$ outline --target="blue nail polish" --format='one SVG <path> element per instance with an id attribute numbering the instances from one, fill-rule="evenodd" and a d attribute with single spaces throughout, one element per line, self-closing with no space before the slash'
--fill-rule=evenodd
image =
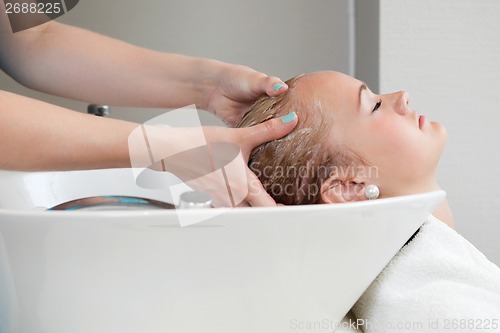
<path id="1" fill-rule="evenodd" d="M 281 83 L 277 83 L 273 85 L 273 90 L 276 92 L 280 90 L 282 88 L 286 86 L 285 84 Z"/>
<path id="2" fill-rule="evenodd" d="M 295 112 L 291 112 L 281 118 L 282 123 L 285 124 L 292 122 L 296 117 L 297 116 Z"/>

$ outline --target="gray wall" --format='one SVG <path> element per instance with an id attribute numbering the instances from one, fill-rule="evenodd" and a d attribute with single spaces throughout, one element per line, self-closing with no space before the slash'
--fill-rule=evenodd
<path id="1" fill-rule="evenodd" d="M 80 0 L 78 6 L 58 20 L 62 22 L 90 29 L 103 34 L 118 38 L 137 45 L 157 50 L 211 58 L 232 63 L 244 64 L 266 73 L 286 79 L 301 73 L 326 69 L 333 69 L 348 73 L 349 69 L 349 28 L 348 18 L 349 0 L 316 0 L 312 2 L 305 0 L 254 0 L 250 1 L 218 0 L 155 0 L 143 1 L 121 0 Z M 86 105 L 31 92 L 21 87 L 4 75 L 0 77 L 0 89 L 9 90 L 42 99 L 84 112 Z M 165 111 L 156 111 L 121 108 L 114 108 L 111 116 L 141 122 Z"/>
<path id="2" fill-rule="evenodd" d="M 372 91 L 379 92 L 379 83 L 380 79 L 379 70 L 380 38 L 379 31 L 380 21 L 379 0 L 355 0 L 355 10 L 356 14 L 355 19 L 355 77 L 363 81 L 369 86 Z"/>

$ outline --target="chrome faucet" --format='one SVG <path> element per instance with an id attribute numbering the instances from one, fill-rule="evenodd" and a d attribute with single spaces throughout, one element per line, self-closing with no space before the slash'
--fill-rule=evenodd
<path id="1" fill-rule="evenodd" d="M 89 104 L 87 108 L 87 113 L 89 114 L 93 114 L 97 116 L 102 116 L 100 117 L 108 116 L 110 113 L 110 107 L 107 105 Z"/>

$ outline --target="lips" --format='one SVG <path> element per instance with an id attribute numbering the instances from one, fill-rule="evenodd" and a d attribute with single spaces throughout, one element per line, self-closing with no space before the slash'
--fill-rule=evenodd
<path id="1" fill-rule="evenodd" d="M 418 119 L 419 130 L 420 128 L 421 130 L 426 120 L 425 116 L 421 115 L 420 115 Z"/>

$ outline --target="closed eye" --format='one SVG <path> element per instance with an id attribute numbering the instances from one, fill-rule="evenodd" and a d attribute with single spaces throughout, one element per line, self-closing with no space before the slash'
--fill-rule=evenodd
<path id="1" fill-rule="evenodd" d="M 382 100 L 380 99 L 375 105 L 372 111 L 373 112 L 377 111 L 380 107 L 382 104 Z"/>

